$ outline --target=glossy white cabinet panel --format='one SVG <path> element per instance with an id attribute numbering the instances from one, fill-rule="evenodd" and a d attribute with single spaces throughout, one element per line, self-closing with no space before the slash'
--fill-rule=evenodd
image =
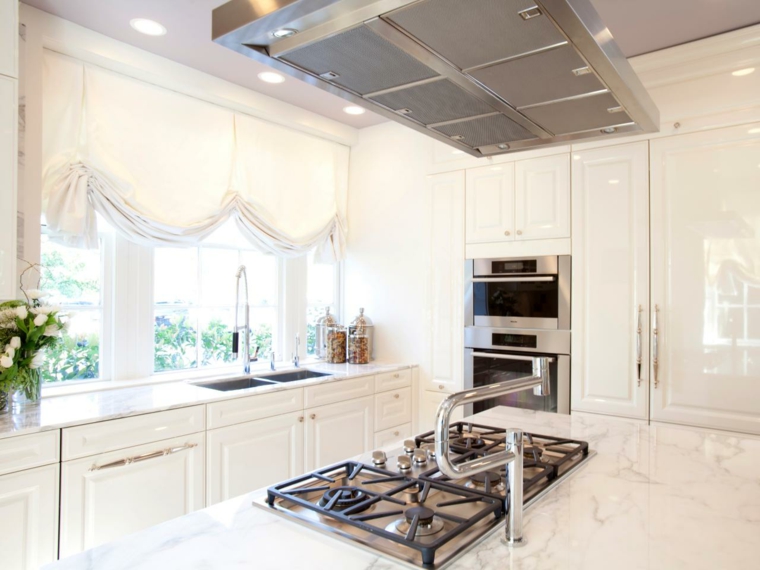
<path id="1" fill-rule="evenodd" d="M 418 430 L 420 433 L 432 430 L 434 427 L 437 411 L 441 403 L 449 394 L 437 392 L 423 391 L 420 398 L 419 415 L 419 426 Z M 457 421 L 462 419 L 463 415 L 463 407 L 457 407 L 452 414 L 452 421 Z"/>
<path id="2" fill-rule="evenodd" d="M 7 76 L 13 78 L 18 78 L 18 5 L 20 3 L 16 0 L 0 0 L 0 75 Z"/>
<path id="3" fill-rule="evenodd" d="M 325 405 L 370 395 L 374 394 L 374 376 L 367 376 L 351 379 L 338 381 L 320 385 L 306 387 L 304 390 L 304 407 L 308 408 L 312 407 Z"/>
<path id="4" fill-rule="evenodd" d="M 644 419 L 648 418 L 648 311 L 649 275 L 648 142 L 641 142 L 573 153 L 573 209 L 572 366 L 572 409 Z M 636 361 L 641 361 L 641 375 Z M 641 352 L 636 351 L 640 340 Z"/>
<path id="5" fill-rule="evenodd" d="M 496 165 L 466 170 L 466 243 L 509 241 L 515 240 L 515 169 L 513 163 Z"/>
<path id="6" fill-rule="evenodd" d="M 207 404 L 207 429 L 213 429 L 256 420 L 302 410 L 304 405 L 304 394 L 302 388 L 297 388 L 261 394 L 244 398 L 238 398 Z"/>
<path id="7" fill-rule="evenodd" d="M 295 477 L 304 472 L 304 417 L 302 411 L 207 431 L 207 506 Z"/>
<path id="8" fill-rule="evenodd" d="M 465 176 L 463 171 L 428 176 L 427 185 L 431 207 L 431 262 L 429 274 L 429 294 L 431 325 L 431 332 L 429 349 L 431 368 L 422 389 L 450 393 L 461 389 L 463 380 L 464 306 L 464 260 Z"/>
<path id="9" fill-rule="evenodd" d="M 374 448 L 391 448 L 400 447 L 403 441 L 414 436 L 412 424 L 408 423 L 375 433 L 374 442 Z"/>
<path id="10" fill-rule="evenodd" d="M 36 570 L 41 566 L 57 559 L 58 543 L 59 473 L 60 465 L 56 464 L 0 476 L 0 566 L 5 570 Z"/>
<path id="11" fill-rule="evenodd" d="M 371 449 L 374 438 L 374 397 L 370 396 L 305 410 L 305 470 L 312 470 L 353 457 Z"/>
<path id="12" fill-rule="evenodd" d="M 64 557 L 205 507 L 205 433 L 199 433 L 62 463 L 61 492 L 61 514 L 60 555 Z M 145 458 L 128 464 L 108 466 L 123 459 L 139 457 Z M 165 450 L 174 451 L 163 455 Z"/>
<path id="13" fill-rule="evenodd" d="M 16 298 L 17 283 L 16 276 L 17 237 L 16 233 L 17 205 L 17 129 L 18 125 L 17 104 L 17 80 L 0 74 L 0 301 Z M 4 14 L 0 13 L 0 23 Z M 3 52 L 0 48 L 0 58 Z"/>
<path id="14" fill-rule="evenodd" d="M 375 395 L 375 431 L 380 431 L 405 423 L 411 422 L 412 418 L 412 397 L 410 388 L 404 388 Z"/>
<path id="15" fill-rule="evenodd" d="M 652 280 L 650 314 L 657 312 L 657 364 L 652 363 L 651 419 L 760 434 L 760 123 L 746 125 L 655 140 L 651 141 L 651 264 Z"/>
<path id="16" fill-rule="evenodd" d="M 0 439 L 0 475 L 60 462 L 60 430 L 55 430 L 29 435 Z"/>
<path id="17" fill-rule="evenodd" d="M 570 237 L 570 158 L 567 153 L 547 157 L 517 162 L 515 176 L 515 227 L 516 239 L 521 240 L 564 238 Z"/>
<path id="18" fill-rule="evenodd" d="M 378 393 L 401 388 L 411 386 L 412 384 L 412 369 L 406 369 L 375 375 L 375 392 Z"/>

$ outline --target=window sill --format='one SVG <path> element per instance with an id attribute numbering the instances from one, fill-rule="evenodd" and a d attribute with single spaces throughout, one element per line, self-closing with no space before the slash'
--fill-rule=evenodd
<path id="1" fill-rule="evenodd" d="M 160 372 L 147 377 L 122 380 L 88 380 L 63 382 L 50 385 L 42 385 L 42 398 L 64 396 L 109 390 L 130 388 L 147 385 L 178 382 L 199 382 L 205 380 L 221 379 L 227 377 L 237 377 L 243 375 L 241 364 L 237 364 L 214 368 L 185 370 L 181 371 Z M 270 371 L 269 362 L 258 361 L 251 364 L 251 373 Z M 300 365 L 304 367 L 324 362 L 323 360 L 312 357 L 302 359 Z M 287 370 L 294 367 L 291 361 L 275 363 L 277 370 Z"/>

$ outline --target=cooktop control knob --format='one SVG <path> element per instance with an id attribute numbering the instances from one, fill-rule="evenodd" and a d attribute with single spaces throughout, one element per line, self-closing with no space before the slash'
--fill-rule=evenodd
<path id="1" fill-rule="evenodd" d="M 372 453 L 372 460 L 374 465 L 379 466 L 385 466 L 387 459 L 387 454 L 383 451 L 379 450 Z"/>
<path id="2" fill-rule="evenodd" d="M 404 446 L 403 448 L 405 453 L 409 455 L 412 455 L 417 447 L 414 440 L 409 440 L 409 439 L 404 441 Z"/>
<path id="3" fill-rule="evenodd" d="M 413 461 L 415 465 L 423 465 L 427 463 L 428 458 L 426 450 L 422 449 L 416 449 L 413 454 Z"/>
<path id="4" fill-rule="evenodd" d="M 398 457 L 397 465 L 400 471 L 404 472 L 410 470 L 412 466 L 412 461 L 407 455 L 403 455 Z"/>
<path id="5" fill-rule="evenodd" d="M 423 444 L 422 448 L 426 450 L 430 459 L 435 460 L 436 458 L 435 449 L 435 445 L 433 444 Z"/>

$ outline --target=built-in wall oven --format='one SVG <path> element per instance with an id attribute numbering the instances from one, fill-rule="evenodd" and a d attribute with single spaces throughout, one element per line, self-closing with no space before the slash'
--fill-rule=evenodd
<path id="1" fill-rule="evenodd" d="M 466 260 L 465 311 L 465 343 L 464 376 L 465 390 L 532 375 L 533 356 L 546 356 L 549 360 L 551 387 L 551 396 L 538 396 L 529 390 L 475 403 L 465 409 L 465 413 L 477 413 L 499 405 L 566 414 L 570 413 L 570 323 L 571 256 L 541 256 L 531 257 Z"/>
<path id="2" fill-rule="evenodd" d="M 538 257 L 466 260 L 465 325 L 475 326 L 530 329 L 570 330 L 570 282 L 571 256 L 543 256 Z"/>

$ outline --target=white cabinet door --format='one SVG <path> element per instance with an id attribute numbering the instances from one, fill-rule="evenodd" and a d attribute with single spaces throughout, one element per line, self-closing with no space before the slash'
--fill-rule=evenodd
<path id="1" fill-rule="evenodd" d="M 375 395 L 375 431 L 382 431 L 402 424 L 411 422 L 412 418 L 412 397 L 410 388 L 404 388 L 383 393 Z"/>
<path id="2" fill-rule="evenodd" d="M 0 75 L 3 75 L 14 78 L 18 78 L 18 0 L 0 0 Z"/>
<path id="3" fill-rule="evenodd" d="M 62 463 L 60 556 L 64 557 L 202 508 L 205 502 L 205 433 L 190 435 L 115 451 Z M 128 458 L 134 460 L 126 465 L 121 461 Z"/>
<path id="4" fill-rule="evenodd" d="M 17 80 L 0 75 L 0 301 L 16 298 L 16 262 L 17 249 L 16 226 L 16 204 L 17 186 L 16 182 L 17 164 L 17 126 L 18 122 L 17 109 Z M 0 22 L 3 16 L 0 12 Z"/>
<path id="5" fill-rule="evenodd" d="M 57 559 L 59 487 L 59 465 L 55 464 L 0 476 L 0 566 L 5 570 L 34 570 Z"/>
<path id="6" fill-rule="evenodd" d="M 560 238 L 570 238 L 570 158 L 567 153 L 540 158 L 516 162 L 515 220 L 516 239 L 521 240 Z"/>
<path id="7" fill-rule="evenodd" d="M 207 505 L 211 505 L 302 474 L 304 462 L 304 447 L 303 412 L 298 412 L 207 431 Z"/>
<path id="8" fill-rule="evenodd" d="M 472 243 L 511 241 L 515 239 L 514 228 L 515 220 L 514 163 L 509 163 L 478 168 L 468 169 L 466 173 L 466 243 Z"/>
<path id="9" fill-rule="evenodd" d="M 651 419 L 760 434 L 760 123 L 652 140 L 651 145 L 651 311 L 659 309 L 656 340 L 658 351 L 657 365 L 652 362 Z"/>
<path id="10" fill-rule="evenodd" d="M 462 389 L 463 367 L 464 321 L 464 227 L 465 181 L 464 171 L 428 176 L 428 190 L 431 207 L 431 247 L 429 277 L 429 296 L 431 311 L 431 333 L 429 350 L 430 368 L 425 375 L 426 379 L 424 389 L 433 391 L 452 392 Z"/>
<path id="11" fill-rule="evenodd" d="M 371 396 L 305 410 L 305 469 L 309 471 L 335 463 L 371 450 L 374 437 L 374 397 Z"/>
<path id="12" fill-rule="evenodd" d="M 648 206 L 648 143 L 642 142 L 573 153 L 573 237 L 572 250 L 573 272 L 572 303 L 573 310 L 572 361 L 572 409 L 646 419 L 648 412 L 648 355 L 647 320 L 649 281 Z M 637 351 L 637 340 L 642 348 L 640 356 Z M 640 357 L 641 367 L 636 363 Z"/>
<path id="13" fill-rule="evenodd" d="M 420 399 L 419 420 L 419 431 L 422 432 L 430 431 L 434 428 L 437 412 L 441 402 L 449 395 L 441 392 L 422 391 Z M 452 415 L 452 421 L 457 421 L 462 419 L 463 415 L 463 406 L 455 409 Z"/>

